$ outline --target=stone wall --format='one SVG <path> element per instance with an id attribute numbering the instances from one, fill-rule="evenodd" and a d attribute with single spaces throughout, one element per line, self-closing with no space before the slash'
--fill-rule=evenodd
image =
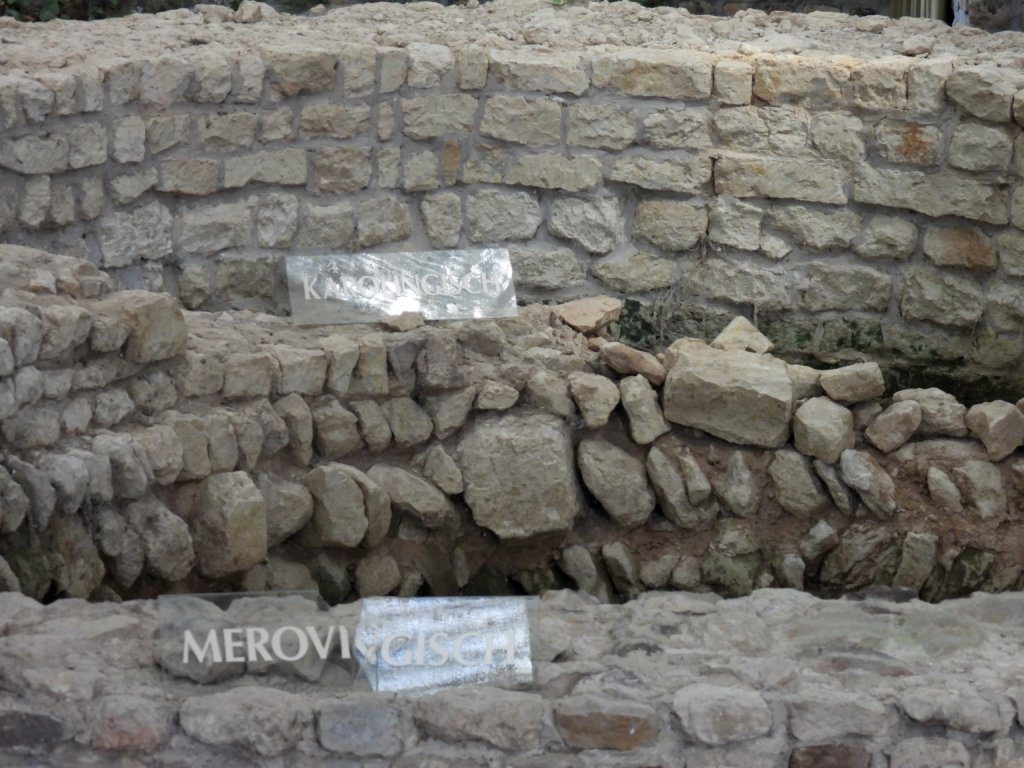
<path id="1" fill-rule="evenodd" d="M 918 603 L 823 601 L 788 590 L 762 590 L 740 600 L 724 601 L 706 595 L 651 593 L 625 606 L 599 606 L 577 594 L 553 591 L 542 603 L 535 685 L 526 691 L 477 686 L 418 696 L 351 691 L 335 681 L 291 682 L 280 674 L 254 672 L 217 686 L 170 681 L 154 662 L 155 605 L 150 601 L 93 605 L 67 600 L 43 607 L 22 595 L 0 594 L 0 676 L 4 689 L 0 711 L 0 760 L 8 768 L 84 765 L 269 767 L 358 766 L 365 768 L 467 768 L 471 766 L 558 768 L 657 766 L 773 768 L 1017 768 L 1024 759 L 1024 681 L 1020 667 L 1024 606 L 1021 595 L 979 595 L 937 606 Z M 340 624 L 354 625 L 357 605 L 333 610 Z"/>
<path id="2" fill-rule="evenodd" d="M 130 286 L 171 291 L 192 308 L 247 307 L 285 311 L 281 257 L 290 252 L 510 246 L 523 298 L 558 299 L 601 292 L 639 298 L 638 335 L 664 329 L 710 339 L 738 312 L 754 317 L 783 354 L 831 362 L 866 355 L 1003 386 L 1002 396 L 1019 384 L 1024 266 L 1024 187 L 1021 183 L 1024 73 L 1015 63 L 1024 47 L 1020 34 L 992 37 L 920 20 L 743 12 L 728 21 L 624 3 L 566 8 L 508 0 L 477 9 L 424 6 L 353 6 L 316 18 L 277 17 L 249 2 L 236 18 L 220 7 L 84 25 L 35 25 L 5 24 L 12 54 L 0 90 L 0 238 L 86 257 Z"/>
<path id="3" fill-rule="evenodd" d="M 518 319 L 423 325 L 403 316 L 382 327 L 292 328 L 287 319 L 249 312 L 186 312 L 166 293 L 113 290 L 112 278 L 79 260 L 7 245 L 0 253 L 0 478 L 0 584 L 32 596 L 119 599 L 167 592 L 316 588 L 333 604 L 355 595 L 535 593 L 571 585 L 609 602 L 668 587 L 740 595 L 775 584 L 833 596 L 883 584 L 931 600 L 1024 587 L 1024 403 L 992 402 L 967 408 L 939 389 L 887 391 L 880 368 L 871 362 L 821 372 L 772 357 L 770 341 L 739 317 L 712 343 L 680 338 L 659 358 L 606 338 L 621 303 L 608 297 L 522 308 Z"/>

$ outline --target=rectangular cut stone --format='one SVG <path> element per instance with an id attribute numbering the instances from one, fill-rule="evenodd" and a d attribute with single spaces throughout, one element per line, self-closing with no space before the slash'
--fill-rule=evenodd
<path id="1" fill-rule="evenodd" d="M 238 188 L 252 182 L 287 185 L 300 185 L 306 183 L 307 171 L 306 150 L 298 148 L 290 148 L 274 151 L 265 151 L 227 159 L 224 168 L 224 186 L 228 188 Z"/>
<path id="2" fill-rule="evenodd" d="M 490 69 L 499 83 L 516 90 L 555 93 L 583 94 L 589 86 L 589 81 L 580 56 L 567 53 L 540 53 L 521 51 L 503 51 L 497 50 L 490 53 Z"/>
<path id="3" fill-rule="evenodd" d="M 718 350 L 691 340 L 681 340 L 670 348 L 674 361 L 665 381 L 663 392 L 664 417 L 675 423 L 700 429 L 732 443 L 772 448 L 784 445 L 789 439 L 794 403 L 794 387 L 783 361 L 767 356 L 736 350 Z"/>
<path id="4" fill-rule="evenodd" d="M 1010 221 L 1008 202 L 1006 192 L 993 185 L 982 182 L 967 175 L 949 171 L 929 172 L 878 168 L 863 165 L 854 178 L 853 197 L 855 201 L 897 208 L 905 208 L 934 217 L 951 215 L 1004 225 Z"/>
<path id="5" fill-rule="evenodd" d="M 696 193 L 700 192 L 704 185 L 711 180 L 711 161 L 709 157 L 696 155 L 663 155 L 656 157 L 637 155 L 630 155 L 616 158 L 608 175 L 609 180 L 630 184 L 646 189 Z"/>
<path id="6" fill-rule="evenodd" d="M 798 290 L 801 306 L 810 311 L 832 311 L 836 310 L 883 311 L 888 307 L 891 291 L 891 278 L 889 274 L 868 267 L 826 262 L 807 263 L 805 273 Z"/>
<path id="7" fill-rule="evenodd" d="M 478 101 L 470 94 L 443 94 L 432 96 L 402 99 L 403 131 L 407 137 L 417 140 L 431 139 L 447 133 L 468 133 L 472 130 Z"/>
<path id="8" fill-rule="evenodd" d="M 787 276 L 762 268 L 721 258 L 710 258 L 695 263 L 684 273 L 683 282 L 688 292 L 707 298 L 756 306 L 761 309 L 771 309 L 780 310 L 790 306 Z"/>
<path id="9" fill-rule="evenodd" d="M 689 51 L 635 49 L 599 55 L 592 62 L 594 86 L 635 96 L 701 100 L 710 98 L 713 76 L 713 58 L 708 54 Z"/>
<path id="10" fill-rule="evenodd" d="M 778 158 L 724 157 L 718 160 L 715 167 L 715 189 L 718 194 L 729 194 L 739 197 L 765 197 L 837 204 L 846 204 L 847 198 L 843 186 L 846 177 L 840 166 L 834 164 Z"/>
<path id="11" fill-rule="evenodd" d="M 577 192 L 595 187 L 601 180 L 601 165 L 599 159 L 589 156 L 567 157 L 554 154 L 538 154 L 519 157 L 510 164 L 505 175 L 505 183 L 550 189 L 559 189 Z"/>
<path id="12" fill-rule="evenodd" d="M 771 105 L 788 104 L 799 104 L 809 107 L 820 107 L 838 105 L 842 99 L 844 86 L 850 77 L 850 71 L 844 62 L 829 58 L 816 58 L 792 55 L 781 55 L 762 58 L 757 62 L 754 77 L 753 94 Z"/>

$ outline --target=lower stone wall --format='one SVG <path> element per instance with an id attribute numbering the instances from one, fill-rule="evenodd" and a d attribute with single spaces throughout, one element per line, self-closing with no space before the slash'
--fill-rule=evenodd
<path id="1" fill-rule="evenodd" d="M 740 317 L 711 344 L 682 337 L 657 358 L 608 337 L 622 302 L 608 297 L 521 308 L 517 319 L 424 325 L 418 317 L 396 317 L 379 326 L 292 327 L 285 318 L 242 312 L 187 312 L 166 294 L 114 290 L 111 279 L 85 262 L 7 245 L 0 251 L 0 403 L 0 575 L 5 586 L 44 600 L 62 596 L 115 600 L 174 591 L 316 588 L 333 604 L 354 595 L 535 593 L 573 585 L 608 602 L 667 587 L 742 596 L 757 587 L 788 586 L 831 595 L 883 584 L 932 600 L 1024 586 L 1024 403 L 997 401 L 967 407 L 937 388 L 888 391 L 880 367 L 866 362 L 823 372 L 772 357 L 770 341 Z"/>
<path id="2" fill-rule="evenodd" d="M 575 592 L 549 592 L 541 603 L 534 686 L 526 691 L 481 687 L 453 689 L 426 696 L 375 694 L 321 681 L 290 685 L 280 676 L 250 673 L 227 684 L 206 686 L 168 679 L 154 661 L 155 604 L 145 601 L 92 605 L 64 599 L 45 607 L 12 592 L 0 595 L 0 762 L 7 768 L 54 768 L 72 765 L 269 767 L 358 766 L 365 768 L 563 768 L 647 766 L 701 768 L 1018 768 L 1024 761 L 1023 597 L 978 595 L 938 606 L 881 600 L 825 601 L 789 590 L 761 590 L 742 600 L 721 600 L 711 595 L 650 593 L 624 606 L 602 606 Z M 335 608 L 339 621 L 353 622 L 358 606 Z"/>

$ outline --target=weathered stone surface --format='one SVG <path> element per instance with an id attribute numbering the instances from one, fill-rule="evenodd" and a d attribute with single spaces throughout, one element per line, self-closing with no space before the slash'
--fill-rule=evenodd
<path id="1" fill-rule="evenodd" d="M 953 479 L 962 492 L 967 511 L 983 520 L 1001 520 L 1007 511 L 1007 500 L 1005 488 L 999 467 L 989 462 L 972 460 L 953 470 Z"/>
<path id="2" fill-rule="evenodd" d="M 155 498 L 147 498 L 128 505 L 125 510 L 125 518 L 128 524 L 140 538 L 147 571 L 157 577 L 171 582 L 183 580 L 192 570 L 196 562 L 193 538 L 190 534 L 188 524 Z"/>
<path id="3" fill-rule="evenodd" d="M 759 694 L 752 690 L 736 687 L 727 687 L 701 683 L 687 686 L 678 691 L 672 701 L 673 709 L 680 719 L 684 733 L 690 738 L 704 744 L 719 745 L 755 738 L 767 734 L 771 728 L 773 720 L 771 710 Z"/>
<path id="4" fill-rule="evenodd" d="M 981 289 L 975 282 L 965 278 L 925 268 L 912 268 L 904 276 L 902 293 L 900 297 L 900 310 L 904 317 L 910 320 L 923 320 L 951 326 L 971 326 L 981 318 L 984 306 Z"/>
<path id="5" fill-rule="evenodd" d="M 772 350 L 775 345 L 766 337 L 748 320 L 742 316 L 736 316 L 729 323 L 716 337 L 710 344 L 714 349 L 747 351 L 761 354 Z"/>
<path id="6" fill-rule="evenodd" d="M 623 302 L 617 298 L 605 296 L 598 296 L 579 299 L 556 306 L 555 311 L 560 319 L 580 332 L 589 333 L 597 330 L 617 320 L 623 307 Z"/>
<path id="7" fill-rule="evenodd" d="M 907 588 L 919 593 L 934 568 L 937 556 L 938 537 L 934 534 L 908 532 L 904 539 L 900 563 L 893 581 L 893 586 L 897 588 Z"/>
<path id="8" fill-rule="evenodd" d="M 642 748 L 654 742 L 660 730 L 660 720 L 655 710 L 645 705 L 602 697 L 585 695 L 565 698 L 555 705 L 553 714 L 556 729 L 569 746 L 581 749 L 633 750 Z"/>
<path id="9" fill-rule="evenodd" d="M 540 744 L 542 723 L 545 712 L 544 702 L 540 694 L 487 688 L 481 692 L 465 689 L 448 690 L 419 701 L 414 708 L 413 717 L 427 734 L 445 741 L 463 743 L 467 740 L 481 741 L 501 749 L 536 749 Z"/>
<path id="10" fill-rule="evenodd" d="M 997 224 L 1009 223 L 1008 201 L 1005 193 L 966 175 L 953 171 L 927 172 L 862 166 L 854 178 L 853 197 L 854 201 L 895 208 L 906 208 L 934 217 L 952 215 Z"/>
<path id="11" fill-rule="evenodd" d="M 877 363 L 859 363 L 822 372 L 819 381 L 826 394 L 834 400 L 841 403 L 852 404 L 875 398 L 884 394 L 885 386 L 883 375 Z"/>
<path id="12" fill-rule="evenodd" d="M 242 747 L 264 756 L 278 755 L 293 747 L 297 743 L 312 720 L 312 708 L 302 696 L 274 689 L 252 686 L 241 686 L 224 692 L 187 698 L 183 703 L 179 713 L 180 724 L 185 733 L 203 743 L 213 745 L 232 745 Z"/>
<path id="13" fill-rule="evenodd" d="M 830 500 L 812 470 L 810 460 L 793 449 L 777 450 L 768 468 L 768 474 L 774 485 L 776 500 L 784 510 L 799 517 L 809 517 L 819 514 L 829 506 Z"/>
<path id="14" fill-rule="evenodd" d="M 675 360 L 669 369 L 663 391 L 663 406 L 665 417 L 675 423 L 699 428 L 732 443 L 776 447 L 783 445 L 789 438 L 794 402 L 793 386 L 782 361 L 741 351 L 722 351 L 699 345 L 678 342 L 669 351 L 676 350 Z"/>
<path id="15" fill-rule="evenodd" d="M 727 507 L 736 515 L 740 517 L 749 517 L 755 514 L 759 509 L 761 500 L 761 486 L 757 477 L 752 473 L 746 458 L 741 451 L 734 451 L 728 461 L 724 478 L 721 485 L 717 487 L 718 494 Z"/>
<path id="16" fill-rule="evenodd" d="M 477 524 L 492 530 L 501 538 L 527 538 L 536 534 L 569 529 L 581 505 L 568 427 L 563 420 L 549 414 L 491 416 L 478 420 L 459 442 L 456 458 L 461 467 L 465 484 L 464 497 Z"/>
<path id="17" fill-rule="evenodd" d="M 496 190 L 482 190 L 471 194 L 467 197 L 465 218 L 467 235 L 471 241 L 481 243 L 505 240 L 525 240 L 533 237 L 541 222 L 541 210 L 534 196 L 527 192 L 504 192 Z"/>
<path id="18" fill-rule="evenodd" d="M 106 299 L 96 307 L 97 311 L 117 314 L 130 332 L 123 354 L 130 360 L 137 363 L 149 363 L 174 357 L 184 351 L 187 333 L 181 310 L 176 301 L 170 296 L 143 291 L 121 291 L 114 298 Z"/>
<path id="19" fill-rule="evenodd" d="M 205 577 L 218 578 L 240 572 L 262 561 L 267 554 L 267 527 L 265 507 L 262 495 L 245 472 L 231 472 L 211 476 L 202 482 L 199 494 L 199 511 L 192 524 L 198 569 Z"/>
<path id="20" fill-rule="evenodd" d="M 853 414 L 846 408 L 825 397 L 816 397 L 808 400 L 797 409 L 793 421 L 794 444 L 800 452 L 818 459 L 828 464 L 837 462 L 843 451 L 854 447 L 855 437 Z"/>
<path id="21" fill-rule="evenodd" d="M 629 420 L 630 435 L 635 443 L 642 445 L 649 444 L 671 429 L 665 420 L 660 407 L 657 394 L 646 378 L 637 375 L 627 377 L 619 381 L 620 398 Z"/>
<path id="22" fill-rule="evenodd" d="M 1004 401 L 994 401 L 973 406 L 967 411 L 965 422 L 972 434 L 984 443 L 990 459 L 997 462 L 1007 457 L 1024 443 L 1024 412 L 1013 405 Z"/>
<path id="23" fill-rule="evenodd" d="M 865 431 L 865 436 L 875 447 L 884 452 L 888 453 L 893 451 L 905 444 L 917 430 L 922 420 L 922 411 L 919 403 L 915 401 L 904 401 L 893 404 L 875 418 Z"/>
<path id="24" fill-rule="evenodd" d="M 662 513 L 682 529 L 702 528 L 715 519 L 717 511 L 713 504 L 705 504 L 711 494 L 711 485 L 687 447 L 675 437 L 668 437 L 657 441 L 649 450 L 646 461 L 647 473 L 656 494 Z"/>
<path id="25" fill-rule="evenodd" d="M 781 158 L 776 159 L 729 157 L 722 157 L 715 166 L 715 192 L 740 197 L 763 197 L 835 204 L 844 204 L 848 201 L 843 188 L 845 177 L 841 169 L 833 165 Z"/>
<path id="26" fill-rule="evenodd" d="M 669 287 L 675 282 L 678 270 L 675 262 L 642 251 L 633 253 L 627 257 L 610 257 L 595 264 L 591 270 L 591 274 L 611 289 L 625 294 L 651 291 Z"/>
<path id="27" fill-rule="evenodd" d="M 446 526 L 453 521 L 454 513 L 450 501 L 439 488 L 421 477 L 398 467 L 376 464 L 367 471 L 366 475 L 379 486 L 390 498 L 394 509 L 412 514 L 427 528 L 436 528 Z"/>
<path id="28" fill-rule="evenodd" d="M 1011 108 L 1015 93 L 1022 85 L 1020 76 L 1010 76 L 1006 70 L 989 65 L 964 65 L 956 67 L 946 82 L 946 92 L 949 98 L 967 113 L 988 121 L 1002 123 L 1010 122 L 1012 118 Z"/>
<path id="29" fill-rule="evenodd" d="M 607 424 L 609 415 L 620 402 L 620 391 L 614 382 L 603 376 L 597 374 L 581 372 L 573 372 L 568 375 L 569 390 L 587 428 L 598 428 Z"/>
<path id="30" fill-rule="evenodd" d="M 968 409 L 958 402 L 955 397 L 937 388 L 901 390 L 893 394 L 893 402 L 915 401 L 920 405 L 922 416 L 920 430 L 921 434 L 944 435 L 955 437 L 965 437 L 968 433 L 965 418 Z"/>
<path id="31" fill-rule="evenodd" d="M 587 488 L 598 500 L 603 508 L 615 522 L 626 528 L 632 528 L 645 523 L 656 505 L 655 496 L 648 484 L 643 462 L 602 438 L 589 436 L 581 442 L 577 450 L 577 462 L 583 481 Z"/>
<path id="32" fill-rule="evenodd" d="M 622 343 L 613 341 L 603 344 L 599 351 L 600 359 L 610 368 L 618 373 L 627 375 L 638 374 L 645 378 L 654 386 L 661 386 L 664 382 L 666 374 L 663 365 L 655 356 Z"/>
<path id="33" fill-rule="evenodd" d="M 363 491 L 349 473 L 339 464 L 328 464 L 314 469 L 303 477 L 303 483 L 312 495 L 314 502 L 312 518 L 313 531 L 319 543 L 324 546 L 356 547 L 363 540 L 369 525 L 367 517 Z"/>
<path id="34" fill-rule="evenodd" d="M 884 518 L 890 518 L 897 508 L 894 496 L 895 488 L 892 478 L 866 451 L 844 450 L 840 458 L 840 472 L 843 480 L 858 493 L 866 506 L 872 511 Z"/>
<path id="35" fill-rule="evenodd" d="M 317 734 L 320 745 L 329 751 L 360 757 L 390 757 L 398 755 L 403 750 L 402 721 L 399 709 L 392 705 L 367 695 L 357 695 L 327 702 L 317 711 Z"/>
<path id="36" fill-rule="evenodd" d="M 589 252 L 595 254 L 603 254 L 611 251 L 623 240 L 623 218 L 620 203 L 616 198 L 604 197 L 589 199 L 563 197 L 555 200 L 551 207 L 548 225 L 551 234 L 576 242 Z"/>
<path id="37" fill-rule="evenodd" d="M 957 515 L 963 513 L 963 505 L 960 491 L 946 473 L 936 467 L 930 467 L 927 473 L 927 485 L 929 494 L 935 503 L 946 512 Z"/>
<path id="38" fill-rule="evenodd" d="M 651 199 L 640 201 L 635 209 L 633 229 L 634 236 L 641 238 L 664 250 L 671 251 L 682 251 L 693 247 L 705 235 L 708 225 L 707 209 L 689 203 L 676 201 Z"/>

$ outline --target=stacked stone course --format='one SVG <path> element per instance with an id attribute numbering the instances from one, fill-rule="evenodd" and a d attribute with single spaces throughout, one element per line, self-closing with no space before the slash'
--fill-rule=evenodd
<path id="1" fill-rule="evenodd" d="M 687 48 L 564 45 L 537 49 L 469 43 L 454 31 L 395 45 L 330 43 L 324 34 L 346 13 L 365 25 L 358 9 L 341 9 L 321 19 L 289 20 L 248 12 L 242 25 L 216 7 L 112 26 L 130 37 L 166 28 L 201 42 L 154 58 L 107 58 L 89 50 L 68 70 L 6 74 L 0 83 L 0 233 L 7 240 L 86 257 L 130 286 L 175 292 L 189 308 L 284 309 L 281 256 L 293 252 L 510 246 L 522 297 L 559 299 L 607 291 L 648 301 L 666 296 L 677 332 L 711 339 L 737 311 L 755 312 L 783 352 L 833 362 L 856 353 L 934 367 L 968 381 L 991 375 L 1016 387 L 1021 357 L 1024 196 L 1020 123 L 1024 120 L 1024 72 L 1014 63 L 1024 47 L 1014 35 L 999 40 L 998 54 L 958 53 L 977 39 L 921 21 L 744 12 L 720 29 L 750 43 L 706 42 L 704 21 L 675 10 L 594 9 L 564 11 L 652 26 L 690 24 L 694 42 Z M 882 53 L 828 55 L 793 41 L 804 35 L 844 32 L 887 46 Z M 488 15 L 521 6 L 499 3 L 484 9 L 425 10 L 486 31 Z M 33 33 L 12 25 L 30 45 Z M 250 29 L 259 44 L 243 44 Z"/>
<path id="2" fill-rule="evenodd" d="M 608 297 L 524 308 L 516 319 L 423 325 L 414 318 L 397 318 L 382 326 L 293 328 L 286 319 L 249 312 L 185 312 L 168 294 L 115 290 L 112 278 L 83 261 L 7 245 L 0 253 L 0 480 L 0 574 L 6 587 L 34 596 L 118 599 L 179 590 L 318 588 L 333 604 L 353 595 L 539 592 L 569 584 L 608 601 L 668 587 L 739 595 L 774 584 L 830 595 L 886 584 L 930 600 L 1023 586 L 1024 404 L 996 401 L 966 407 L 939 389 L 903 389 L 888 396 L 880 366 L 863 362 L 822 372 L 772 356 L 772 342 L 739 316 L 711 344 L 682 337 L 657 357 L 607 337 L 622 302 Z"/>
<path id="3" fill-rule="evenodd" d="M 452 689 L 425 696 L 351 690 L 335 681 L 302 681 L 256 667 L 227 683 L 205 685 L 167 678 L 148 648 L 158 620 L 151 600 L 87 605 L 71 600 L 43 606 L 20 594 L 0 593 L 0 675 L 6 692 L 0 712 L 0 757 L 9 768 L 79 765 L 219 765 L 227 767 L 355 765 L 371 768 L 500 766 L 510 768 L 658 767 L 843 768 L 972 768 L 976 766 L 1016 768 L 1024 757 L 1024 688 L 1020 670 L 1022 595 L 978 595 L 936 606 L 917 603 L 826 601 L 788 590 L 759 590 L 749 597 L 725 601 L 710 595 L 650 593 L 625 606 L 601 606 L 577 593 L 551 592 L 542 600 L 535 652 L 535 684 L 527 691 L 482 686 Z M 358 605 L 336 606 L 330 619 L 354 626 Z"/>

